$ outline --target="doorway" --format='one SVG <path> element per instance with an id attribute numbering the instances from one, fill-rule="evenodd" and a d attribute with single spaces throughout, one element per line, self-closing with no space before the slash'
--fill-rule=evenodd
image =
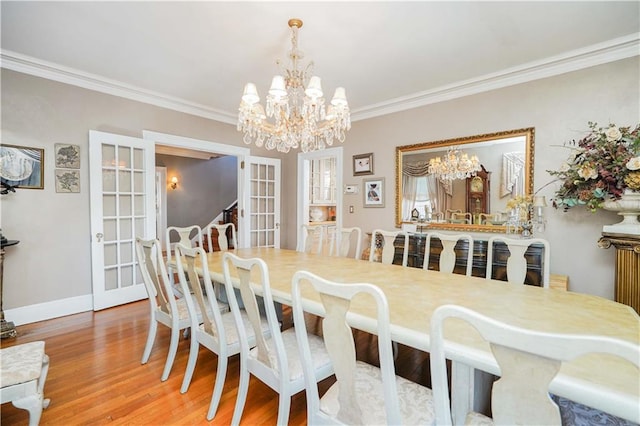
<path id="1" fill-rule="evenodd" d="M 239 165 L 249 157 L 250 150 L 246 148 L 184 137 L 144 130 L 142 135 L 145 140 L 153 141 L 154 145 L 181 150 L 184 152 L 190 150 L 201 154 L 205 153 L 210 156 L 214 154 L 233 156 L 237 158 L 237 185 L 238 211 L 241 212 L 244 208 L 243 189 L 245 185 L 243 184 L 244 172 Z M 248 247 L 248 238 L 249 230 L 245 227 L 249 224 L 240 213 L 238 216 L 238 247 Z"/>
<path id="2" fill-rule="evenodd" d="M 343 212 L 343 147 L 338 147 L 324 150 L 298 154 L 298 185 L 297 222 L 298 226 L 296 232 L 298 242 L 302 237 L 302 225 L 315 223 L 328 226 L 342 227 L 343 220 L 342 216 Z"/>

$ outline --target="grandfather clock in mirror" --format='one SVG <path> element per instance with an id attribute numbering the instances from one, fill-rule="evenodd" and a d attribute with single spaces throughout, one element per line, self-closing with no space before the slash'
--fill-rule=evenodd
<path id="1" fill-rule="evenodd" d="M 479 213 L 483 213 L 487 214 L 490 213 L 490 178 L 491 172 L 487 172 L 483 165 L 476 175 L 466 179 L 466 211 L 471 213 L 474 218 L 474 223 L 476 223 L 475 219 Z"/>

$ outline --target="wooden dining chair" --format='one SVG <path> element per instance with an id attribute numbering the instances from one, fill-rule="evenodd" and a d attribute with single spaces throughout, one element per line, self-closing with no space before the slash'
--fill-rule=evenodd
<path id="1" fill-rule="evenodd" d="M 185 299 L 190 319 L 191 337 L 189 356 L 185 373 L 180 390 L 183 394 L 187 392 L 195 369 L 199 351 L 201 345 L 217 355 L 216 378 L 211 400 L 206 420 L 210 421 L 215 417 L 221 398 L 227 371 L 228 358 L 240 352 L 240 342 L 233 314 L 229 311 L 225 312 L 219 304 L 215 296 L 217 292 L 214 288 L 216 283 L 212 282 L 204 249 L 200 247 L 194 248 L 189 248 L 180 245 L 176 246 L 177 268 L 180 285 L 185 295 Z M 247 315 L 244 311 L 240 311 L 240 317 L 244 328 L 247 332 L 247 342 L 250 347 L 254 347 L 256 340 Z M 187 282 L 194 282 L 202 277 L 202 285 L 193 287 L 193 295 Z M 269 337 L 269 329 L 264 323 L 261 331 L 265 336 Z M 196 271 L 196 264 L 200 268 L 200 272 Z"/>
<path id="2" fill-rule="evenodd" d="M 207 244 L 207 249 L 210 253 L 214 251 L 214 245 L 213 230 L 217 230 L 217 244 L 220 251 L 226 251 L 232 248 L 237 248 L 237 238 L 235 226 L 233 223 L 217 224 L 211 223 L 205 227 L 204 232 Z M 228 233 L 229 231 L 231 234 L 231 243 L 229 242 Z"/>
<path id="3" fill-rule="evenodd" d="M 334 240 L 330 247 L 330 255 L 333 255 L 341 257 L 348 257 L 355 242 L 354 257 L 355 259 L 359 259 L 361 254 L 362 232 L 359 227 L 350 227 L 348 228 L 336 228 L 334 234 Z"/>
<path id="4" fill-rule="evenodd" d="M 231 424 L 238 425 L 241 419 L 247 395 L 250 375 L 254 376 L 279 394 L 279 403 L 277 425 L 284 425 L 288 423 L 291 399 L 293 395 L 305 389 L 305 383 L 294 327 L 281 331 L 276 313 L 269 280 L 267 264 L 260 258 L 243 259 L 230 252 L 225 252 L 222 260 L 227 294 L 235 320 L 240 341 L 240 378 L 236 403 Z M 333 374 L 333 368 L 322 339 L 316 335 L 312 342 L 316 380 L 322 380 Z M 250 332 L 242 320 L 240 311 L 233 289 L 234 284 L 239 287 L 241 296 L 256 339 L 256 347 L 251 349 L 248 337 Z M 268 324 L 270 338 L 265 337 L 261 332 L 264 320 Z M 260 314 L 259 301 L 256 295 L 256 288 L 262 297 L 264 316 Z"/>
<path id="5" fill-rule="evenodd" d="M 493 266 L 495 255 L 495 243 L 500 242 L 506 244 L 510 254 L 507 260 L 506 267 L 507 281 L 516 284 L 524 284 L 528 268 L 527 261 L 525 254 L 528 248 L 533 244 L 539 244 L 543 245 L 542 271 L 542 281 L 541 286 L 544 288 L 549 288 L 550 282 L 550 245 L 548 241 L 541 238 L 519 239 L 511 238 L 500 236 L 494 236 L 488 239 L 487 248 L 487 258 L 486 279 L 496 279 Z"/>
<path id="6" fill-rule="evenodd" d="M 439 239 L 442 245 L 442 250 L 439 256 L 439 272 L 453 273 L 456 265 L 457 256 L 454 249 L 459 241 L 467 241 L 468 249 L 466 261 L 466 275 L 471 277 L 473 262 L 473 250 L 474 246 L 473 237 L 468 234 L 446 234 L 435 232 L 430 232 L 427 236 L 425 247 L 425 254 L 423 268 L 427 271 L 431 252 L 431 245 L 433 238 Z"/>
<path id="7" fill-rule="evenodd" d="M 463 363 L 468 360 L 459 351 L 447 351 L 444 333 L 444 324 L 449 317 L 464 321 L 474 327 L 483 339 L 489 343 L 500 372 L 500 379 L 494 383 L 491 395 L 491 410 L 493 421 L 480 413 L 472 412 L 466 414 L 466 419 L 452 419 L 457 424 L 490 424 L 513 425 L 519 424 L 561 425 L 561 413 L 558 406 L 550 397 L 549 385 L 560 370 L 563 363 L 588 354 L 599 353 L 619 357 L 638 367 L 640 366 L 640 346 L 633 343 L 604 336 L 581 334 L 560 334 L 529 330 L 501 322 L 464 307 L 455 305 L 443 305 L 435 310 L 430 320 L 430 361 L 437 425 L 452 425 L 449 397 L 446 358 Z M 597 423 L 602 424 L 626 424 L 622 423 Z"/>
<path id="8" fill-rule="evenodd" d="M 402 237 L 404 242 L 402 247 L 402 266 L 407 266 L 408 262 L 409 242 L 409 233 L 402 231 L 387 231 L 379 229 L 372 230 L 369 258 L 369 262 L 380 262 L 386 264 L 392 264 L 395 256 L 395 247 L 394 243 L 397 237 Z M 379 249 L 378 242 L 382 245 Z"/>
<path id="9" fill-rule="evenodd" d="M 388 302 L 383 292 L 376 286 L 369 284 L 348 284 L 332 282 L 305 271 L 299 271 L 294 274 L 292 282 L 292 307 L 297 338 L 301 353 L 306 388 L 307 406 L 307 424 L 312 425 L 340 424 L 345 425 L 401 425 L 423 425 L 434 424 L 435 416 L 431 390 L 423 386 L 396 375 L 392 355 Z M 322 334 L 335 371 L 336 381 L 320 400 L 317 383 L 313 355 L 315 349 L 309 342 L 310 337 L 306 330 L 302 297 L 302 287 L 306 295 L 308 291 L 315 291 L 325 312 L 322 322 Z M 368 294 L 367 302 L 378 313 L 374 324 L 378 341 L 379 367 L 357 360 L 353 332 L 347 320 L 352 299 L 361 294 Z"/>
<path id="10" fill-rule="evenodd" d="M 177 352 L 180 330 L 187 329 L 191 325 L 186 303 L 184 297 L 177 298 L 169 279 L 162 255 L 162 251 L 159 241 L 155 239 L 149 240 L 144 240 L 138 237 L 135 244 L 137 260 L 148 297 L 150 308 L 150 315 L 148 336 L 142 358 L 141 365 L 148 362 L 157 332 L 157 323 L 163 324 L 171 330 L 169 349 L 163 372 L 160 381 L 166 381 L 169 376 Z"/>
<path id="11" fill-rule="evenodd" d="M 301 225 L 301 239 L 298 243 L 297 251 L 301 252 L 317 254 L 322 254 L 323 250 L 324 231 L 322 226 L 305 225 Z"/>

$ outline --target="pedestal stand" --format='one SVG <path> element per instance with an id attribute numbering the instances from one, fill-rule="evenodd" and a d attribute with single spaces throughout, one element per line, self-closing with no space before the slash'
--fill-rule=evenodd
<path id="1" fill-rule="evenodd" d="M 5 252 L 5 247 L 16 245 L 20 242 L 16 240 L 3 240 L 0 250 L 0 338 L 5 339 L 3 338 L 15 337 L 17 334 L 14 323 L 12 322 L 7 322 L 5 319 L 3 307 L 3 267 Z"/>
<path id="2" fill-rule="evenodd" d="M 599 247 L 606 249 L 613 245 L 616 249 L 615 290 L 615 300 L 632 307 L 636 312 L 640 313 L 640 235 L 612 233 L 603 232 L 602 236 L 598 242 Z"/>

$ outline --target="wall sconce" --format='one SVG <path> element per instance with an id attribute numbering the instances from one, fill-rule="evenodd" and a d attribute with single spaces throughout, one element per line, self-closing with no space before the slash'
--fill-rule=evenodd
<path id="1" fill-rule="evenodd" d="M 534 224 L 536 231 L 540 232 L 544 232 L 545 228 L 545 222 L 544 217 L 543 208 L 547 206 L 546 200 L 545 196 L 534 196 L 532 206 L 536 208 L 535 215 L 535 220 Z"/>
<path id="2" fill-rule="evenodd" d="M 178 178 L 175 176 L 171 178 L 171 182 L 170 187 L 175 190 L 177 188 L 178 182 Z"/>

